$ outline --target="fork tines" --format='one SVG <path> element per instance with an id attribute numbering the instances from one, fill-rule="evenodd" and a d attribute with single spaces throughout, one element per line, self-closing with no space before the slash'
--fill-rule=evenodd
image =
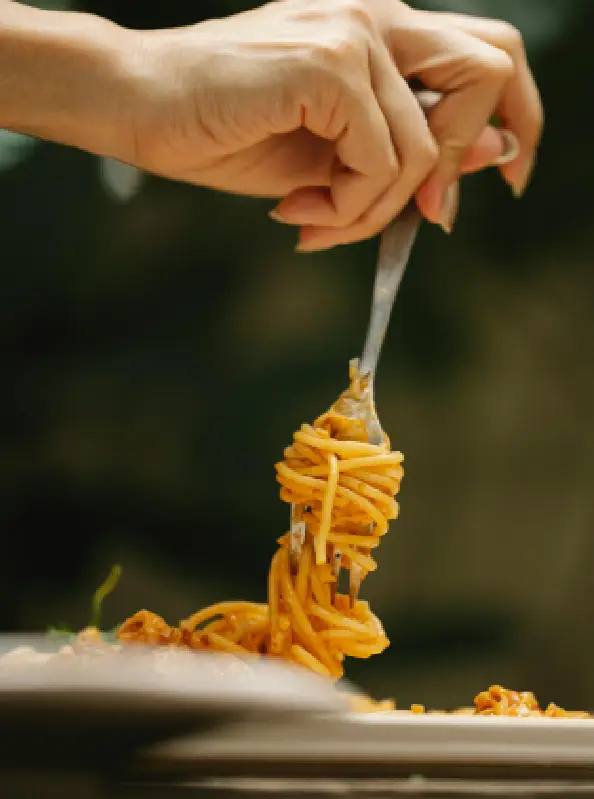
<path id="1" fill-rule="evenodd" d="M 302 549 L 305 540 L 306 524 L 303 518 L 304 506 L 292 504 L 290 511 L 290 547 L 289 545 L 291 569 L 295 572 L 297 570 Z"/>

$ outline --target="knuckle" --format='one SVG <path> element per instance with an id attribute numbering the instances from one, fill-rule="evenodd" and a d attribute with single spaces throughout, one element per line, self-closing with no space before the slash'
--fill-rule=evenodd
<path id="1" fill-rule="evenodd" d="M 313 44 L 311 55 L 315 60 L 334 68 L 339 64 L 366 63 L 370 36 L 370 32 L 374 24 L 372 16 L 365 3 L 360 0 L 343 0 L 334 15 L 332 26 L 327 27 L 318 41 Z"/>
<path id="2" fill-rule="evenodd" d="M 383 163 L 378 163 L 377 172 L 381 179 L 381 182 L 387 185 L 394 182 L 399 178 L 401 170 L 399 160 L 397 155 L 393 148 L 390 148 L 386 153 Z"/>
<path id="3" fill-rule="evenodd" d="M 419 170 L 427 174 L 436 166 L 439 160 L 439 148 L 436 141 L 432 137 L 428 137 L 417 143 L 417 149 L 415 155 L 415 160 Z"/>
<path id="4" fill-rule="evenodd" d="M 505 51 L 495 48 L 490 48 L 490 52 L 481 60 L 481 66 L 484 77 L 495 83 L 504 83 L 512 77 L 515 71 L 515 67 L 513 59 Z"/>
<path id="5" fill-rule="evenodd" d="M 406 172 L 407 182 L 413 183 L 417 185 L 421 182 L 431 173 L 438 162 L 440 157 L 440 150 L 438 145 L 432 136 L 427 136 L 414 142 L 406 153 L 403 153 L 403 171 Z"/>
<path id="6" fill-rule="evenodd" d="M 331 226 L 336 228 L 343 229 L 352 224 L 360 215 L 363 209 L 360 208 L 358 203 L 355 204 L 352 197 L 346 197 L 341 199 L 335 197 L 335 213 L 333 216 Z"/>
<path id="7" fill-rule="evenodd" d="M 352 211 L 348 213 L 346 210 L 341 212 L 337 212 L 335 219 L 332 226 L 340 229 L 344 229 L 348 227 L 354 223 L 358 219 L 358 214 Z"/>
<path id="8" fill-rule="evenodd" d="M 373 27 L 373 18 L 367 6 L 359 0 L 343 0 L 342 12 L 346 20 L 353 25 L 367 30 Z"/>
<path id="9" fill-rule="evenodd" d="M 443 160 L 458 164 L 462 159 L 468 149 L 469 143 L 467 140 L 461 137 L 452 135 L 447 137 L 441 142 L 440 155 Z"/>
<path id="10" fill-rule="evenodd" d="M 345 64 L 353 64 L 360 59 L 361 51 L 361 47 L 358 40 L 347 33 L 337 33 L 316 44 L 310 54 L 313 64 L 323 65 L 332 71 L 335 71 Z"/>
<path id="11" fill-rule="evenodd" d="M 495 26 L 496 40 L 501 42 L 507 51 L 511 53 L 524 54 L 524 43 L 522 34 L 513 24 L 501 20 L 497 20 L 492 24 Z"/>

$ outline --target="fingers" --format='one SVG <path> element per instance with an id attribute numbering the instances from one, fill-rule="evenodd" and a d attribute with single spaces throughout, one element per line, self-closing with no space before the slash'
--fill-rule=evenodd
<path id="1" fill-rule="evenodd" d="M 424 113 L 405 81 L 396 69 L 387 52 L 383 49 L 376 53 L 371 63 L 371 77 L 376 99 L 386 121 L 397 151 L 399 167 L 396 179 L 385 176 L 383 191 L 359 215 L 337 230 L 332 224 L 332 220 L 303 220 L 299 243 L 299 250 L 323 249 L 339 244 L 346 244 L 374 236 L 387 226 L 392 219 L 398 215 L 418 187 L 431 171 L 438 160 L 438 149 L 428 127 Z"/>
<path id="2" fill-rule="evenodd" d="M 514 73 L 504 86 L 497 109 L 501 123 L 515 134 L 519 143 L 519 153 L 517 159 L 500 167 L 504 178 L 512 187 L 518 196 L 523 192 L 529 180 L 534 165 L 536 149 L 541 137 L 544 118 L 542 103 L 535 81 L 528 64 L 521 34 L 516 28 L 504 22 L 456 15 L 444 15 L 458 29 L 476 37 L 508 54 L 512 59 L 514 66 Z"/>
<path id="3" fill-rule="evenodd" d="M 467 150 L 462 159 L 460 166 L 461 174 L 468 174 L 482 170 L 488 167 L 495 166 L 501 167 L 510 163 L 518 157 L 520 150 L 519 143 L 515 135 L 508 130 L 495 128 L 490 126 L 483 130 L 473 145 Z"/>
<path id="4" fill-rule="evenodd" d="M 415 57 L 419 77 L 429 88 L 440 91 L 443 95 L 439 103 L 428 112 L 429 126 L 439 145 L 440 153 L 439 161 L 428 183 L 431 190 L 426 192 L 425 214 L 429 220 L 446 226 L 450 224 L 451 208 L 448 203 L 452 193 L 451 186 L 458 181 L 465 155 L 487 125 L 506 83 L 513 74 L 513 62 L 508 54 L 463 32 L 445 26 L 441 23 L 437 38 L 434 30 L 422 30 L 417 37 Z"/>
<path id="5" fill-rule="evenodd" d="M 520 33 L 506 23 L 450 14 L 432 14 L 425 17 L 425 27 L 415 31 L 415 42 L 402 65 L 405 74 L 416 73 L 426 85 L 446 95 L 429 114 L 431 128 L 440 146 L 440 162 L 435 172 L 417 194 L 419 206 L 428 219 L 443 224 L 450 216 L 451 184 L 458 174 L 467 171 L 470 145 L 477 134 L 477 125 L 485 125 L 494 112 L 506 130 L 504 139 L 514 158 L 506 156 L 497 164 L 504 178 L 518 197 L 524 191 L 532 171 L 543 122 L 542 106 L 537 88 L 528 66 Z"/>
<path id="6" fill-rule="evenodd" d="M 330 192 L 314 188 L 298 190 L 281 202 L 273 214 L 288 222 L 302 227 L 298 249 L 303 250 L 321 249 L 370 237 L 378 233 L 399 213 L 434 166 L 438 157 L 437 146 L 429 130 L 424 113 L 403 78 L 397 71 L 384 47 L 377 49 L 370 60 L 370 82 L 373 90 L 365 100 L 365 112 L 358 110 L 362 103 L 351 105 L 344 123 L 344 133 L 337 141 L 337 152 L 340 162 L 351 169 L 337 168 L 332 176 Z M 384 149 L 383 153 L 372 141 L 373 130 L 365 130 L 371 121 L 375 130 L 381 130 L 381 136 L 376 133 L 375 138 Z M 322 126 L 309 122 L 308 126 L 321 136 Z M 387 134 L 389 149 L 384 141 Z M 343 118 L 335 113 L 334 118 Z"/>
<path id="7" fill-rule="evenodd" d="M 367 238 L 381 231 L 414 195 L 424 217 L 449 231 L 457 210 L 459 176 L 496 164 L 517 194 L 523 190 L 529 178 L 542 125 L 542 110 L 537 89 L 528 67 L 520 35 L 510 25 L 457 15 L 414 12 L 416 17 L 406 16 L 406 35 L 392 36 L 399 26 L 392 21 L 378 38 L 379 25 L 370 23 L 368 8 L 347 3 L 345 36 L 329 37 L 314 54 L 305 81 L 300 81 L 302 127 L 334 145 L 336 158 L 324 180 L 289 192 L 272 214 L 277 219 L 301 227 L 299 250 L 322 249 Z M 418 77 L 424 85 L 442 98 L 424 114 L 404 78 Z M 504 129 L 489 127 L 489 121 L 496 112 Z"/>
<path id="8" fill-rule="evenodd" d="M 491 166 L 502 166 L 516 159 L 519 154 L 519 143 L 515 135 L 510 130 L 488 126 L 480 133 L 478 138 L 465 153 L 461 162 L 460 168 L 462 175 L 478 171 Z M 437 105 L 443 97 L 442 93 L 424 90 L 414 92 L 417 101 L 424 112 L 428 112 Z"/>
<path id="9" fill-rule="evenodd" d="M 311 82 L 317 85 L 308 92 L 303 117 L 303 125 L 317 136 L 335 142 L 336 161 L 330 177 L 330 188 L 312 187 L 296 190 L 283 199 L 273 214 L 289 224 L 345 227 L 358 218 L 398 175 L 399 164 L 389 127 L 373 92 L 366 61 L 364 71 L 355 63 L 349 75 L 348 62 L 336 75 L 325 69 L 315 71 Z"/>
<path id="10" fill-rule="evenodd" d="M 501 167 L 514 161 L 519 153 L 519 144 L 517 138 L 510 131 L 487 126 L 481 133 L 476 141 L 463 155 L 460 165 L 460 175 L 469 174 L 493 166 Z M 415 196 L 418 208 L 425 217 L 431 218 L 432 212 L 436 207 L 441 207 L 440 223 L 445 232 L 451 232 L 458 207 L 459 193 L 458 182 L 450 184 L 445 197 L 442 193 L 440 185 L 431 178 L 420 187 Z"/>

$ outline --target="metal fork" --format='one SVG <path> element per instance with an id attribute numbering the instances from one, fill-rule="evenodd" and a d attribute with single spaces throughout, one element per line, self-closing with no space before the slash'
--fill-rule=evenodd
<path id="1" fill-rule="evenodd" d="M 392 310 L 421 221 L 421 215 L 412 201 L 382 234 L 378 258 L 369 323 L 362 356 L 358 365 L 360 377 L 369 383 L 369 392 L 364 392 L 373 409 L 373 383 L 381 350 L 390 319 Z M 384 439 L 384 433 L 374 412 L 368 424 L 369 443 L 380 445 Z"/>
<path id="2" fill-rule="evenodd" d="M 378 445 L 384 441 L 385 437 L 375 410 L 374 395 L 374 381 L 377 364 L 394 303 L 422 218 L 413 199 L 401 213 L 382 233 L 380 244 L 370 319 L 362 356 L 357 365 L 363 388 L 359 401 L 341 396 L 334 406 L 350 418 L 362 419 L 365 423 L 370 443 Z M 306 532 L 306 524 L 303 518 L 304 507 L 292 505 L 290 517 L 290 556 L 293 569 L 297 567 Z M 443 96 L 437 92 L 421 90 L 413 93 L 425 113 L 431 110 Z M 351 604 L 355 604 L 361 581 L 361 568 L 352 563 L 349 580 L 349 592 Z M 334 572 L 337 585 L 340 572 L 340 553 L 335 547 Z"/>
<path id="3" fill-rule="evenodd" d="M 362 418 L 365 422 L 369 443 L 379 445 L 384 442 L 385 436 L 375 409 L 374 392 L 375 374 L 382 346 L 388 326 L 392 310 L 422 219 L 413 200 L 382 234 L 374 287 L 370 319 L 362 356 L 358 365 L 360 378 L 367 384 L 358 402 L 352 404 L 350 410 L 354 418 Z M 358 596 L 361 580 L 361 567 L 352 562 L 349 578 L 349 594 L 353 606 Z M 370 527 L 370 535 L 373 530 L 373 523 Z"/>
<path id="4" fill-rule="evenodd" d="M 396 219 L 384 231 L 381 238 L 373 295 L 370 319 L 362 355 L 358 364 L 359 375 L 365 387 L 359 398 L 341 396 L 335 406 L 349 418 L 364 420 L 366 426 L 369 442 L 378 445 L 384 442 L 385 436 L 375 411 L 374 396 L 374 378 L 381 349 L 389 322 L 393 306 L 421 221 L 420 215 L 413 200 Z M 302 507 L 291 505 L 290 549 L 292 564 L 297 565 L 306 530 Z M 352 605 L 356 601 L 361 581 L 361 568 L 352 563 L 349 581 L 349 592 Z M 340 552 L 335 552 L 334 570 L 337 582 L 340 570 Z"/>

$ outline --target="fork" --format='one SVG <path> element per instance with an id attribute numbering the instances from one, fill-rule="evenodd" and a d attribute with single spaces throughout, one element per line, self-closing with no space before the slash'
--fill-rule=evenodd
<path id="1" fill-rule="evenodd" d="M 412 200 L 399 216 L 386 228 L 381 237 L 370 318 L 362 356 L 351 364 L 357 366 L 363 389 L 358 397 L 341 395 L 335 404 L 336 408 L 347 417 L 364 421 L 366 427 L 369 443 L 379 445 L 385 441 L 385 435 L 375 411 L 374 394 L 374 381 L 378 360 L 389 322 L 393 306 L 421 221 L 421 216 Z M 297 564 L 305 537 L 306 527 L 301 506 L 291 505 L 290 547 L 292 564 Z M 353 607 L 357 598 L 361 581 L 361 568 L 355 564 L 351 564 L 349 583 L 350 602 Z M 336 551 L 333 566 L 337 583 L 340 571 L 340 553 Z"/>
<path id="2" fill-rule="evenodd" d="M 394 302 L 422 219 L 415 203 L 412 199 L 402 212 L 382 233 L 378 257 L 370 318 L 362 356 L 350 364 L 358 367 L 362 390 L 358 399 L 341 395 L 335 406 L 349 418 L 364 420 L 370 444 L 380 445 L 385 441 L 385 435 L 375 411 L 374 394 L 374 379 L 381 349 L 389 322 Z M 290 512 L 290 559 L 293 570 L 297 568 L 306 533 L 306 524 L 303 518 L 304 507 L 292 504 Z M 413 93 L 426 115 L 440 100 L 442 94 L 422 89 Z M 353 607 L 358 596 L 361 580 L 361 568 L 353 563 L 350 570 L 349 583 L 350 602 Z M 333 568 L 336 587 L 340 574 L 341 554 L 335 548 Z"/>
<path id="3" fill-rule="evenodd" d="M 413 200 L 382 234 L 376 272 L 370 318 L 362 356 L 357 365 L 360 378 L 364 386 L 359 398 L 351 403 L 350 410 L 351 417 L 362 419 L 365 423 L 369 444 L 380 445 L 385 442 L 385 435 L 376 412 L 374 397 L 374 380 L 381 350 L 390 319 L 392 310 L 422 219 Z M 349 578 L 349 594 L 352 607 L 358 596 L 361 580 L 361 567 L 352 562 Z M 373 531 L 373 523 L 370 527 L 370 535 Z"/>

